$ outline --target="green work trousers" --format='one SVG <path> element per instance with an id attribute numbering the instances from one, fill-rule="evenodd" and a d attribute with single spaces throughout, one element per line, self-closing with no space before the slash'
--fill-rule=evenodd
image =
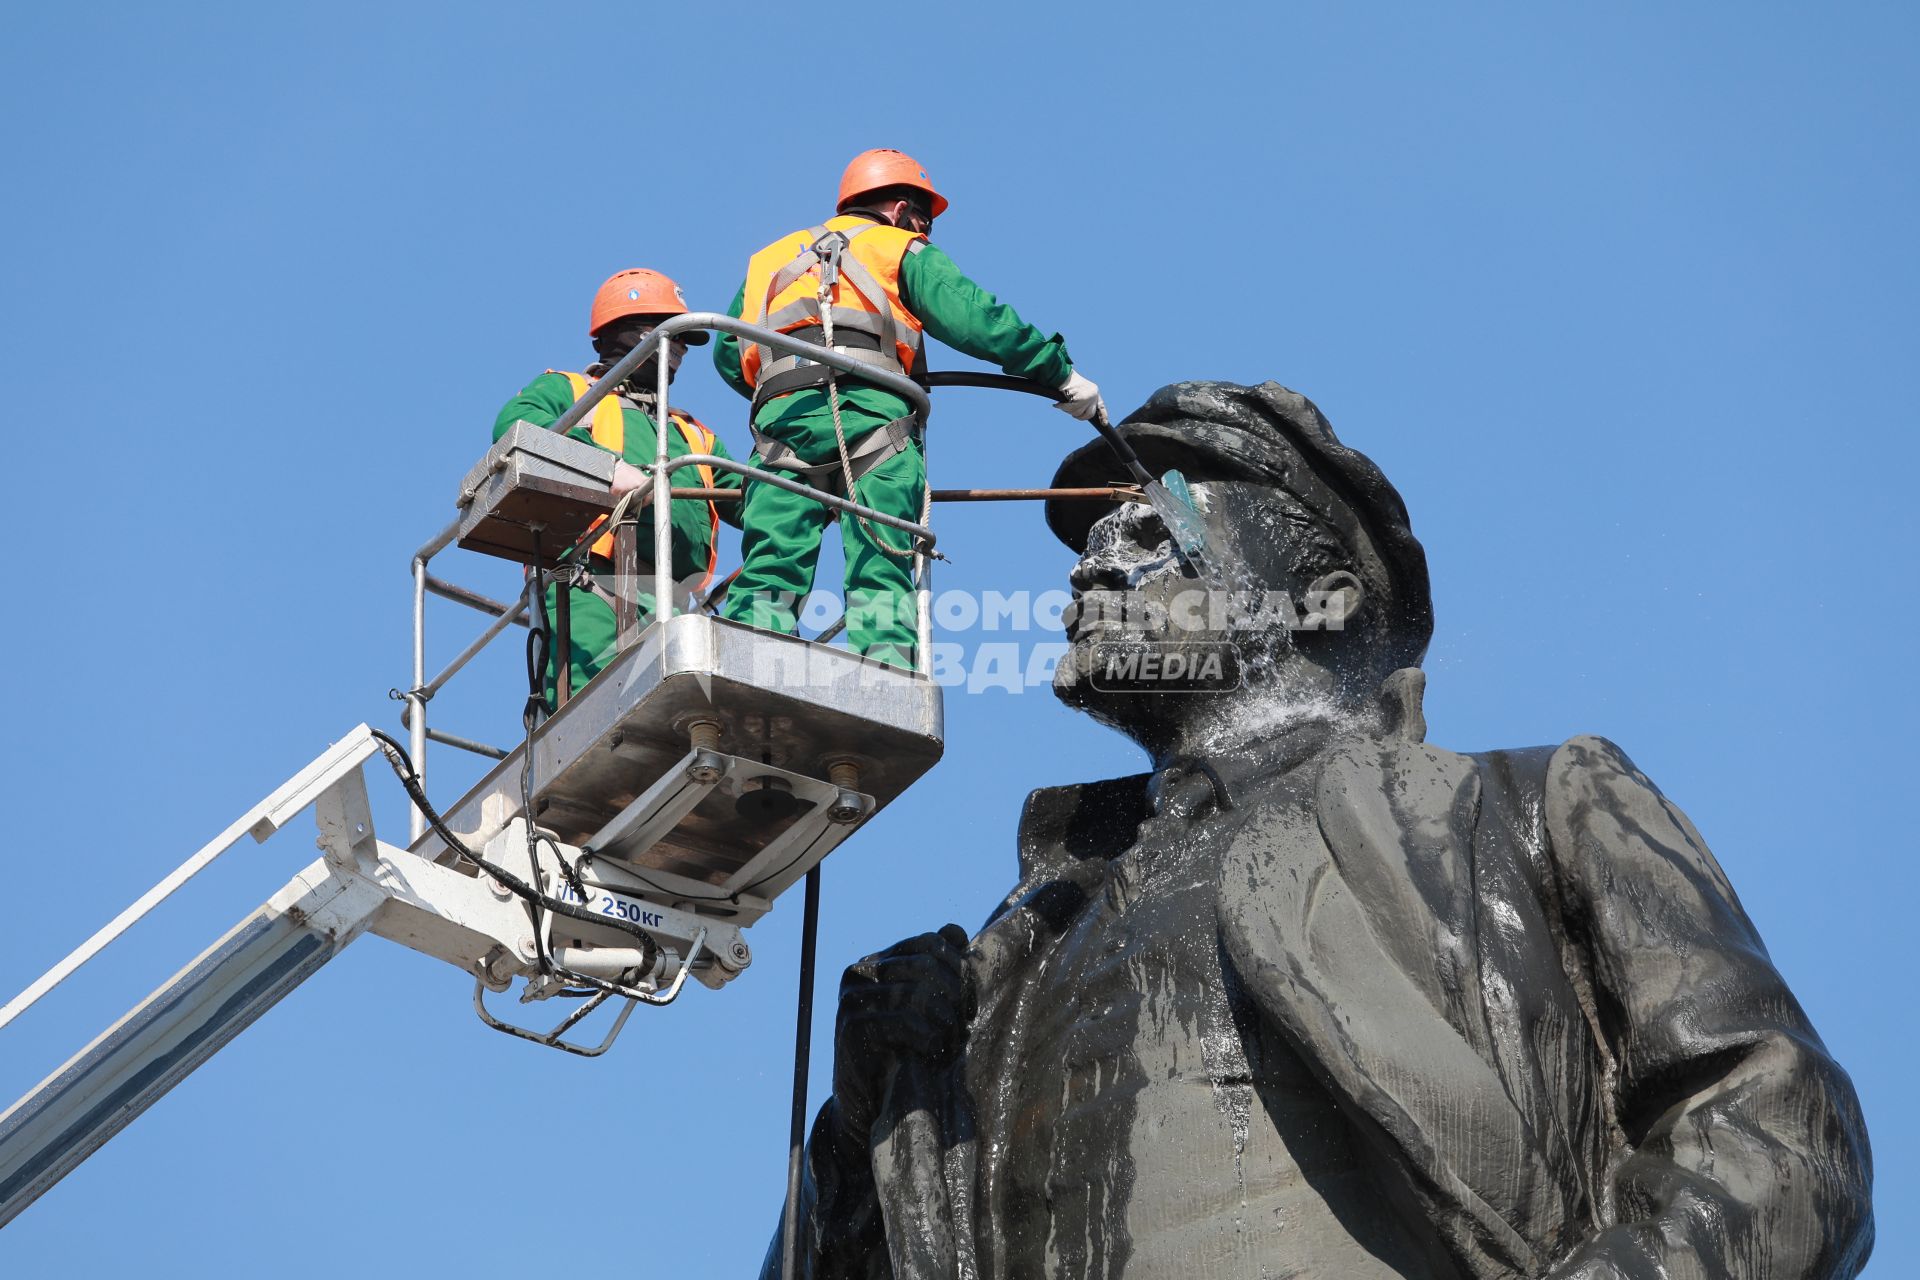
<path id="1" fill-rule="evenodd" d="M 614 608 L 605 595 L 579 588 L 570 588 L 570 692 L 576 694 L 616 656 L 617 629 Z M 547 620 L 557 636 L 558 617 L 557 606 L 559 587 L 549 582 L 545 597 Z M 655 597 L 650 590 L 638 593 L 639 626 L 644 627 L 653 619 Z M 545 692 L 550 708 L 557 699 L 556 668 L 550 656 L 545 671 Z M 590 564 L 594 574 L 610 590 L 613 585 L 613 570 L 611 564 L 596 557 Z"/>
<path id="2" fill-rule="evenodd" d="M 797 609 L 812 588 L 824 529 L 836 513 L 806 497 L 748 479 L 742 502 L 742 566 L 728 593 L 723 616 L 764 629 L 795 634 Z M 912 668 L 917 627 L 911 556 L 890 554 L 873 543 L 876 536 L 896 550 L 907 550 L 911 541 L 906 533 L 875 523 L 870 531 L 852 514 L 838 514 L 846 563 L 846 608 L 850 649 L 900 667 Z M 856 501 L 886 514 L 920 523 L 926 485 L 925 458 L 917 443 L 879 465 L 856 482 Z M 763 465 L 757 453 L 752 464 Z"/>

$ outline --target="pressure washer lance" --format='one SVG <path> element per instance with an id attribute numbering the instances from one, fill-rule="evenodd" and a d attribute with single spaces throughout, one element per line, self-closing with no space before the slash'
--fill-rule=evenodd
<path id="1" fill-rule="evenodd" d="M 1177 549 L 1197 578 L 1210 582 L 1216 579 L 1207 557 L 1207 546 L 1204 526 L 1194 506 L 1184 477 L 1177 469 L 1166 472 L 1166 483 L 1154 478 L 1131 447 L 1112 425 L 1103 407 L 1095 416 L 1093 424 L 1135 478 L 1146 498 L 1167 528 Z M 1181 492 L 1177 496 L 1169 485 L 1177 485 Z"/>
<path id="2" fill-rule="evenodd" d="M 1205 527 L 1195 508 L 1185 478 L 1178 470 L 1167 471 L 1164 481 L 1153 476 L 1127 442 L 1112 425 L 1103 407 L 1092 423 L 1141 488 L 1142 493 L 1166 527 L 1177 550 L 1195 576 L 1206 582 L 1219 582 L 1209 558 Z M 940 371 L 926 375 L 929 386 L 969 386 L 1016 390 L 1047 397 L 1058 403 L 1066 398 L 1061 392 L 1038 381 L 1014 376 L 954 371 Z"/>

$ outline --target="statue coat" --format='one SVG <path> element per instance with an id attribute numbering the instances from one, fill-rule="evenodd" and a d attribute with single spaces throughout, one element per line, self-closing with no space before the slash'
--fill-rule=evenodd
<path id="1" fill-rule="evenodd" d="M 1219 944 L 1245 999 L 1291 1044 L 1359 1135 L 1383 1205 L 1421 1225 L 1437 1257 L 1433 1271 L 1484 1280 L 1509 1277 L 1768 1280 L 1854 1276 L 1871 1250 L 1870 1155 L 1857 1097 L 1776 970 L 1723 872 L 1688 819 L 1609 741 L 1582 736 L 1557 747 L 1461 755 L 1424 744 L 1417 708 L 1401 734 L 1336 736 L 1305 759 L 1320 840 L 1282 839 L 1263 777 L 1230 778 L 1231 807 L 1193 820 L 1228 825 L 1213 904 Z M 962 1057 L 948 1068 L 910 1064 L 895 1076 L 866 1150 L 836 1139 L 831 1101 L 816 1122 L 803 1195 L 803 1273 L 813 1276 L 956 1276 L 1016 1280 L 1006 1267 L 1006 1153 L 1014 1139 L 1004 1080 L 1021 1068 L 1017 1031 L 1034 957 L 1072 921 L 1149 812 L 1153 774 L 1033 792 L 1021 818 L 1021 880 L 972 945 L 980 1002 Z M 1109 1256 L 1100 1274 L 1126 1274 L 1123 1254 Z M 778 1276 L 778 1232 L 763 1275 Z"/>

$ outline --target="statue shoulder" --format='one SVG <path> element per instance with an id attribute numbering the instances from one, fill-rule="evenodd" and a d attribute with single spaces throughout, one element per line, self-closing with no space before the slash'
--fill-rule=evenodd
<path id="1" fill-rule="evenodd" d="M 1654 784 L 1638 768 L 1619 745 L 1602 736 L 1585 733 L 1569 739 L 1552 750 L 1549 768 L 1549 780 L 1556 783 L 1580 776 L 1592 777 L 1609 776 L 1622 779 L 1632 779 L 1645 788 L 1654 788 Z"/>
<path id="2" fill-rule="evenodd" d="M 1552 751 L 1542 785 L 1542 807 L 1547 839 L 1563 875 L 1597 893 L 1603 885 L 1618 885 L 1623 874 L 1682 872 L 1739 912 L 1732 885 L 1694 824 L 1615 743 L 1600 736 L 1581 734 Z"/>
<path id="3" fill-rule="evenodd" d="M 1014 907 L 1053 882 L 1073 877 L 1077 868 L 1099 864 L 1130 847 L 1147 812 L 1147 785 L 1151 775 L 1144 773 L 1093 782 L 1041 788 L 1030 793 L 1022 809 L 1017 835 L 1020 880 L 987 918 L 989 925 L 1001 919 Z"/>
<path id="4" fill-rule="evenodd" d="M 1086 858 L 1108 858 L 1130 846 L 1147 811 L 1147 787 L 1151 774 L 1141 773 L 1107 780 L 1037 789 L 1029 794 L 1023 807 L 1018 830 L 1018 849 L 1023 880 Z"/>

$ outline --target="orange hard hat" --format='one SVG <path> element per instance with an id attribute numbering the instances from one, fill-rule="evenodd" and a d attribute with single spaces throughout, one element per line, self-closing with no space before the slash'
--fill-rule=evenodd
<path id="1" fill-rule="evenodd" d="M 647 269 L 626 269 L 611 275 L 597 290 L 591 307 L 589 337 L 611 322 L 627 316 L 666 316 L 684 314 L 688 311 L 682 291 L 674 281 L 663 274 Z M 709 339 L 705 332 L 695 330 L 682 335 L 691 345 L 702 345 Z"/>
<path id="2" fill-rule="evenodd" d="M 934 188 L 923 167 L 913 158 L 898 150 L 883 148 L 864 151 L 849 163 L 841 179 L 837 209 L 843 212 L 863 194 L 890 187 L 905 186 L 924 191 L 931 199 L 931 216 L 938 217 L 948 206 L 948 201 Z"/>

